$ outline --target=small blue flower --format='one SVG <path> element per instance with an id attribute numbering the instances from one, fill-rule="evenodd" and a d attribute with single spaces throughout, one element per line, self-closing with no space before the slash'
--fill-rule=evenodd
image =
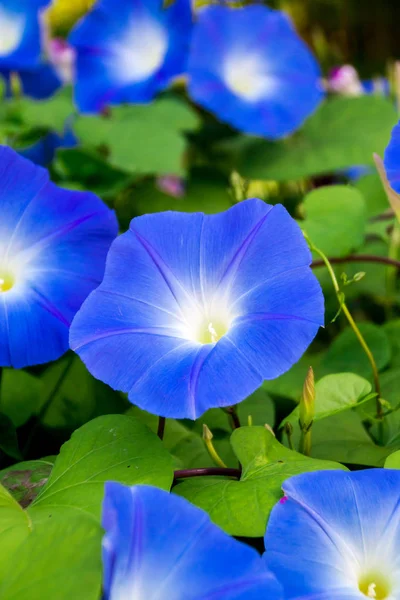
<path id="1" fill-rule="evenodd" d="M 34 99 L 40 100 L 49 98 L 62 86 L 62 82 L 53 66 L 45 62 L 41 62 L 35 69 L 15 71 L 5 69 L 0 71 L 0 76 L 4 79 L 6 86 L 6 93 L 7 97 L 12 97 L 11 80 L 12 73 L 16 73 L 19 79 L 21 87 L 21 93 Z"/>
<path id="2" fill-rule="evenodd" d="M 41 40 L 40 11 L 49 4 L 50 0 L 0 0 L 0 69 L 6 69 L 15 70 L 35 67 L 39 63 L 41 52 Z"/>
<path id="3" fill-rule="evenodd" d="M 264 566 L 261 558 L 253 548 L 233 539 L 211 522 L 207 514 L 184 499 L 151 486 L 137 486 L 130 488 L 119 483 L 107 482 L 105 488 L 105 497 L 103 505 L 103 527 L 105 531 L 103 542 L 104 588 L 104 600 L 124 600 L 131 598 L 150 600 L 281 600 L 280 587 Z"/>
<path id="4" fill-rule="evenodd" d="M 114 241 L 108 256 L 105 277 L 100 287 L 89 297 L 76 317 L 71 329 L 70 342 L 95 377 L 128 394 L 131 401 L 150 412 L 168 417 L 195 419 L 210 408 L 232 405 L 243 400 L 262 384 L 263 380 L 276 378 L 298 361 L 323 323 L 324 305 L 321 289 L 310 268 L 311 255 L 300 229 L 282 205 L 270 206 L 256 198 L 239 203 L 224 213 L 213 215 L 168 212 L 142 216 L 132 220 L 129 230 Z"/>
<path id="5" fill-rule="evenodd" d="M 287 480 L 283 487 L 285 496 L 272 512 L 265 537 L 266 552 L 264 556 L 267 564 L 283 586 L 285 600 L 353 600 L 371 598 L 382 600 L 397 600 L 400 596 L 400 471 L 384 469 L 372 469 L 352 473 L 341 471 L 324 471 L 300 475 Z"/>
<path id="6" fill-rule="evenodd" d="M 68 330 L 72 319 L 86 297 L 99 283 L 103 276 L 106 254 L 118 230 L 115 215 L 94 194 L 68 191 L 57 187 L 49 179 L 47 171 L 36 166 L 7 147 L 0 147 L 0 366 L 13 366 L 18 368 L 50 361 L 59 358 L 68 348 Z"/>
<path id="7" fill-rule="evenodd" d="M 389 184 L 397 193 L 400 193 L 400 121 L 393 129 L 390 142 L 385 152 L 384 159 L 384 164 Z"/>
<path id="8" fill-rule="evenodd" d="M 318 65 L 308 48 L 296 33 L 288 17 L 283 13 L 258 5 L 236 9 L 220 6 L 213 6 L 201 10 L 194 30 L 188 68 L 189 76 L 189 93 L 194 100 L 217 115 L 220 119 L 247 133 L 261 135 L 270 138 L 279 138 L 293 132 L 317 107 L 323 96 Z"/>
<path id="9" fill-rule="evenodd" d="M 70 128 L 67 127 L 62 135 L 60 135 L 54 132 L 50 132 L 33 144 L 29 146 L 19 150 L 19 154 L 23 156 L 38 165 L 46 167 L 53 161 L 58 148 L 74 148 L 78 143 L 77 139 Z"/>
<path id="10" fill-rule="evenodd" d="M 77 53 L 77 78 L 75 91 L 78 108 L 84 112 L 97 112 L 107 105 L 148 102 L 161 90 L 165 89 L 170 83 L 172 79 L 185 71 L 192 21 L 190 1 L 186 0 L 175 0 L 168 9 L 163 9 L 163 0 L 100 0 L 71 34 L 70 41 Z"/>

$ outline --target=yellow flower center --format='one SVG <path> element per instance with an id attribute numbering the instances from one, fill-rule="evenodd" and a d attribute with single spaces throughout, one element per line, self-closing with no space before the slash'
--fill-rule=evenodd
<path id="1" fill-rule="evenodd" d="M 15 281 L 14 277 L 9 271 L 3 270 L 0 269 L 0 293 L 5 292 L 7 292 L 12 289 L 15 283 Z"/>
<path id="2" fill-rule="evenodd" d="M 375 572 L 369 572 L 361 577 L 359 581 L 359 589 L 367 598 L 371 598 L 377 600 L 385 600 L 390 597 L 392 591 L 390 583 L 386 577 L 379 573 Z"/>
<path id="3" fill-rule="evenodd" d="M 203 344 L 216 343 L 222 336 L 226 334 L 229 329 L 230 323 L 219 317 L 214 318 L 210 317 L 211 318 L 205 318 L 200 324 L 196 335 L 197 341 Z"/>

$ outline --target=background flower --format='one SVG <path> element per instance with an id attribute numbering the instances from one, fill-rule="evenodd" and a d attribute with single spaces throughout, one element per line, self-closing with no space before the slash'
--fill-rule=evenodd
<path id="1" fill-rule="evenodd" d="M 191 27 L 191 6 L 187 0 L 177 0 L 167 9 L 163 8 L 162 0 L 100 0 L 71 33 L 70 42 L 77 50 L 77 77 L 75 93 L 76 102 L 81 111 L 98 111 L 106 105 L 128 102 L 149 102 L 157 92 L 167 87 L 173 78 L 185 71 Z"/>
<path id="2" fill-rule="evenodd" d="M 234 10 L 224 6 L 214 6 L 201 10 L 194 30 L 188 68 L 190 96 L 197 102 L 214 113 L 222 120 L 245 132 L 273 138 L 279 138 L 295 130 L 317 107 L 323 96 L 318 65 L 308 48 L 296 33 L 288 17 L 283 13 L 258 5 Z"/>
<path id="3" fill-rule="evenodd" d="M 273 207 L 253 198 L 217 215 L 191 214 L 169 212 L 143 216 L 133 220 L 128 231 L 115 241 L 109 253 L 104 281 L 86 302 L 74 321 L 71 331 L 71 345 L 95 376 L 115 388 L 128 392 L 132 402 L 153 413 L 176 418 L 196 418 L 209 408 L 234 404 L 244 399 L 262 384 L 263 379 L 276 378 L 299 359 L 323 323 L 323 297 L 319 284 L 310 269 L 311 255 L 300 228 L 281 205 Z"/>
<path id="4" fill-rule="evenodd" d="M 103 526 L 106 532 L 103 541 L 104 587 L 106 600 L 121 600 L 125 598 L 135 598 L 179 600 L 198 600 L 206 598 L 253 600 L 279 600 L 281 596 L 279 585 L 265 569 L 257 552 L 244 544 L 233 539 L 213 524 L 207 514 L 183 499 L 156 488 L 145 486 L 128 487 L 117 483 L 107 482 L 103 507 Z"/>
<path id="5" fill-rule="evenodd" d="M 40 10 L 49 4 L 50 0 L 0 0 L 0 69 L 13 69 L 30 68 L 34 67 L 39 63 L 41 51 Z"/>
<path id="6" fill-rule="evenodd" d="M 384 164 L 389 184 L 395 192 L 400 193 L 400 123 L 393 128 L 390 142 L 385 152 L 384 159 Z"/>
<path id="7" fill-rule="evenodd" d="M 68 349 L 68 331 L 71 320 L 87 295 L 97 286 L 103 275 L 106 253 L 118 230 L 115 215 L 92 193 L 72 192 L 59 188 L 49 181 L 48 173 L 21 157 L 9 148 L 0 147 L 0 209 L 2 216 L 0 223 L 0 366 L 12 366 L 19 368 L 56 359 Z"/>
<path id="8" fill-rule="evenodd" d="M 396 600 L 400 595 L 400 567 L 399 550 L 400 538 L 399 517 L 400 471 L 385 469 L 371 469 L 357 472 L 324 471 L 299 475 L 286 481 L 283 487 L 285 499 L 272 510 L 265 538 L 266 551 L 265 556 L 266 563 L 284 587 L 284 599 L 331 600 L 360 600 L 366 597 L 384 600 Z"/>

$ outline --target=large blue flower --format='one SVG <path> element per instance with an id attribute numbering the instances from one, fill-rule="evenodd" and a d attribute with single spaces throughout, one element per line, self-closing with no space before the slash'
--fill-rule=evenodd
<path id="1" fill-rule="evenodd" d="M 45 6 L 49 4 L 50 0 L 0 0 L 0 69 L 21 69 L 34 67 L 39 63 L 41 51 L 41 41 L 40 12 Z"/>
<path id="2" fill-rule="evenodd" d="M 104 584 L 105 600 L 125 600 L 129 598 L 151 600 L 281 600 L 280 587 L 264 566 L 261 558 L 255 550 L 233 539 L 211 522 L 207 514 L 184 499 L 150 486 L 136 486 L 131 488 L 117 483 L 107 482 L 103 509 L 103 525 L 105 532 L 103 543 Z"/>
<path id="3" fill-rule="evenodd" d="M 185 71 L 191 28 L 191 8 L 189 0 L 175 0 L 168 9 L 164 9 L 162 0 L 99 0 L 92 11 L 81 21 L 71 35 L 70 42 L 77 52 L 77 78 L 75 91 L 77 105 L 81 111 L 96 112 L 106 105 L 125 103 L 141 103 L 150 101 L 157 92 L 167 87 L 173 78 Z"/>
<path id="4" fill-rule="evenodd" d="M 400 471 L 384 469 L 374 469 L 350 473 L 341 471 L 324 471 L 300 475 L 286 481 L 283 487 L 285 496 L 272 512 L 265 537 L 266 551 L 265 558 L 267 565 L 283 584 L 285 600 L 360 600 L 370 598 L 381 600 L 398 600 L 400 594 Z"/>
<path id="5" fill-rule="evenodd" d="M 214 6 L 202 10 L 194 30 L 188 68 L 189 76 L 189 92 L 192 98 L 215 114 L 222 120 L 245 132 L 273 138 L 279 138 L 294 131 L 315 109 L 323 97 L 319 68 L 309 49 L 298 36 L 286 15 L 263 6 L 254 5 L 236 9 L 220 6 Z"/>
<path id="6" fill-rule="evenodd" d="M 19 368 L 56 359 L 68 349 L 68 330 L 72 319 L 86 297 L 102 279 L 107 251 L 118 230 L 115 215 L 94 194 L 68 191 L 59 188 L 50 182 L 47 171 L 36 166 L 7 147 L 0 147 L 0 366 L 12 366 Z"/>
<path id="7" fill-rule="evenodd" d="M 108 256 L 105 277 L 100 287 L 89 297 L 76 317 L 71 329 L 70 345 L 81 357 L 93 375 L 115 388 L 129 393 L 130 400 L 145 410 L 168 417 L 195 419 L 209 408 L 234 404 L 241 401 L 259 387 L 264 379 L 272 379 L 286 371 L 299 359 L 314 337 L 323 320 L 324 309 L 321 289 L 310 269 L 311 255 L 300 229 L 282 206 L 269 206 L 257 198 L 242 202 L 222 214 L 211 215 L 170 212 L 147 215 L 133 219 L 129 230 L 115 241 Z"/>
<path id="8" fill-rule="evenodd" d="M 400 193 L 400 122 L 393 129 L 390 142 L 385 152 L 384 159 L 384 164 L 389 184 L 397 193 Z"/>

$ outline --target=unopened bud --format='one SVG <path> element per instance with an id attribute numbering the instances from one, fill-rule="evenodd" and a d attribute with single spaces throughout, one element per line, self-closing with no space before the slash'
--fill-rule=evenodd
<path id="1" fill-rule="evenodd" d="M 391 185 L 389 183 L 383 161 L 377 154 L 374 154 L 373 157 L 382 183 L 390 204 L 395 214 L 398 221 L 400 222 L 400 195 L 392 189 Z"/>
<path id="2" fill-rule="evenodd" d="M 23 93 L 22 85 L 21 80 L 17 72 L 12 72 L 10 76 L 10 87 L 12 96 L 17 99 L 21 97 Z"/>
<path id="3" fill-rule="evenodd" d="M 366 273 L 364 272 L 358 272 L 354 275 L 353 280 L 356 282 L 360 281 L 365 277 Z"/>
<path id="4" fill-rule="evenodd" d="M 302 429 L 306 430 L 310 427 L 312 423 L 314 418 L 315 408 L 315 385 L 313 368 L 310 366 L 304 383 L 303 388 L 302 398 L 300 402 L 300 424 Z"/>
<path id="5" fill-rule="evenodd" d="M 207 441 L 211 441 L 213 439 L 213 435 L 211 431 L 207 425 L 205 424 L 203 424 L 203 439 Z"/>

